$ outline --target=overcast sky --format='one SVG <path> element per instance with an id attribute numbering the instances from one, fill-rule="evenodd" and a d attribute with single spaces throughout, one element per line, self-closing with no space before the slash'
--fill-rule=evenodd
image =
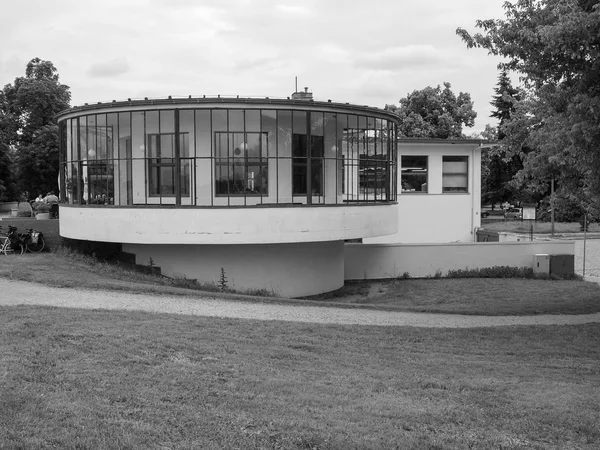
<path id="1" fill-rule="evenodd" d="M 474 127 L 466 133 L 483 131 L 486 123 L 496 124 L 490 117 L 490 102 L 497 79 L 497 59 L 478 49 L 468 49 L 455 33 L 457 26 L 472 30 L 477 19 L 504 18 L 503 0 L 144 0 L 34 0 L 6 1 L 2 2 L 2 25 L 0 29 L 0 85 L 12 83 L 17 76 L 23 76 L 27 62 L 35 57 L 52 61 L 59 71 L 60 81 L 70 86 L 73 105 L 131 98 L 201 95 L 225 95 L 287 97 L 294 91 L 297 76 L 299 89 L 308 86 L 316 100 L 328 100 L 380 107 L 394 103 L 414 90 L 450 82 L 455 93 L 470 92 L 478 116 Z"/>

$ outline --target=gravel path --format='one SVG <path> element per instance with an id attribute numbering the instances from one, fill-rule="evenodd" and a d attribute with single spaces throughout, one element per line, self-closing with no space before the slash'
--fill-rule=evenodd
<path id="1" fill-rule="evenodd" d="M 134 310 L 150 312 L 214 317 L 288 321 L 327 324 L 347 324 L 385 326 L 402 326 L 444 328 L 469 328 L 526 325 L 570 325 L 594 322 L 600 324 L 600 313 L 583 315 L 495 316 L 497 317 L 441 314 L 397 312 L 307 306 L 241 302 L 207 297 L 189 297 L 123 293 L 124 292 L 80 290 L 67 288 L 55 288 L 33 283 L 0 279 L 0 305 L 40 305 L 71 308 L 120 310 Z"/>

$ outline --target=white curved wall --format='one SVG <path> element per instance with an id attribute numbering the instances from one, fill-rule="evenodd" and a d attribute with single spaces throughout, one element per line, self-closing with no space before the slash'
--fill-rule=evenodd
<path id="1" fill-rule="evenodd" d="M 168 276 L 183 276 L 201 281 L 218 284 L 222 267 L 229 287 L 241 292 L 248 289 L 265 289 L 283 297 L 295 297 L 311 295 L 332 291 L 341 288 L 344 282 L 344 245 L 342 241 L 327 242 L 291 244 L 243 245 L 157 245 L 123 244 L 123 251 L 135 254 L 137 264 L 148 265 L 151 257 L 154 265 L 161 267 L 161 272 Z"/>
<path id="2" fill-rule="evenodd" d="M 381 205 L 298 207 L 280 208 L 147 208 L 73 207 L 61 204 L 60 217 L 60 232 L 62 237 L 84 240 L 139 244 L 260 244 L 334 241 L 386 235 L 395 233 L 398 225 L 397 205 Z"/>

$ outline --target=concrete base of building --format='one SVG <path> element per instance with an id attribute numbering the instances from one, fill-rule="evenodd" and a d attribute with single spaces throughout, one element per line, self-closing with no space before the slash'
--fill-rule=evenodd
<path id="1" fill-rule="evenodd" d="M 159 266 L 162 274 L 172 277 L 184 277 L 197 280 L 201 283 L 210 283 L 219 284 L 222 272 L 226 280 L 227 287 L 241 293 L 250 291 L 264 290 L 283 297 L 303 297 L 333 291 L 342 287 L 344 283 L 344 241 L 327 241 L 322 242 L 270 244 L 226 245 L 190 245 L 122 244 L 122 251 L 135 255 L 136 265 Z"/>

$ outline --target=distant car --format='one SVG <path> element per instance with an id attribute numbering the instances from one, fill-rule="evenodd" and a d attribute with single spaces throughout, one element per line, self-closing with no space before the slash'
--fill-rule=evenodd
<path id="1" fill-rule="evenodd" d="M 513 220 L 522 219 L 522 209 L 520 208 L 509 208 L 505 210 L 504 216 L 506 220 Z"/>

